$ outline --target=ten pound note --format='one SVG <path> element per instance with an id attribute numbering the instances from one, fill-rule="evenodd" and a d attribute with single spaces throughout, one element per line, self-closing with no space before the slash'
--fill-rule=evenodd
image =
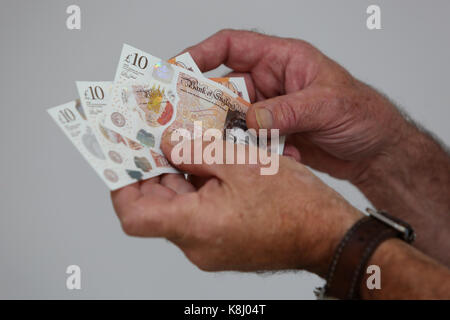
<path id="1" fill-rule="evenodd" d="M 103 110 L 109 101 L 112 82 L 104 81 L 86 81 L 77 83 L 80 99 L 49 109 L 48 112 L 62 130 L 110 189 L 114 190 L 135 182 L 165 173 L 173 173 L 178 171 L 171 167 L 163 155 L 137 142 L 127 138 L 104 126 L 104 117 Z M 171 62 L 191 68 L 199 72 L 197 67 L 188 53 L 187 53 L 170 60 Z"/>
<path id="2" fill-rule="evenodd" d="M 127 138 L 112 130 L 104 126 L 104 116 L 103 109 L 109 101 L 110 93 L 112 82 L 104 81 L 100 82 L 86 81 L 76 83 L 78 88 L 81 103 L 92 130 L 107 158 L 114 163 L 121 165 L 129 177 L 133 179 L 130 183 L 137 180 L 146 179 L 164 173 L 172 173 L 176 172 L 162 155 L 151 149 L 144 146 L 138 142 Z"/>
<path id="3" fill-rule="evenodd" d="M 194 122 L 199 121 L 202 125 L 203 130 L 211 128 L 222 130 L 236 126 L 240 126 L 245 130 L 245 117 L 249 104 L 235 92 L 220 84 L 176 65 L 170 64 L 128 45 L 124 45 L 113 85 L 111 103 L 105 110 L 105 125 L 110 128 L 131 139 L 135 139 L 148 147 L 154 148 L 159 152 L 160 143 L 163 135 L 169 134 L 176 129 L 183 128 L 193 132 Z"/>
<path id="4" fill-rule="evenodd" d="M 120 164 L 116 164 L 108 159 L 101 147 L 89 123 L 79 100 L 77 100 L 49 109 L 48 112 L 62 130 L 97 173 L 109 188 L 112 190 L 122 187 L 136 181 L 131 179 L 122 168 Z"/>
<path id="5" fill-rule="evenodd" d="M 77 82 L 80 99 L 48 110 L 52 117 L 111 190 L 117 189 L 140 180 L 166 173 L 173 173 L 178 171 L 171 167 L 159 148 L 162 136 L 182 127 L 193 132 L 194 122 L 199 121 L 204 129 L 213 128 L 221 130 L 225 137 L 241 143 L 247 143 L 245 117 L 249 104 L 249 98 L 244 79 L 239 77 L 205 79 L 188 52 L 165 62 L 130 46 L 124 45 L 114 83 L 109 81 L 91 81 Z M 226 136 L 226 132 L 231 132 L 231 136 Z"/>

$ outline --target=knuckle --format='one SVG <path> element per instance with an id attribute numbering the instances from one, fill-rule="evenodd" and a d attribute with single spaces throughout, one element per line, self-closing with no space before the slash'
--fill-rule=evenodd
<path id="1" fill-rule="evenodd" d="M 308 42 L 302 39 L 297 39 L 293 38 L 295 39 L 290 39 L 292 44 L 296 45 L 298 49 L 304 51 L 307 50 L 316 50 L 314 46 Z"/>
<path id="2" fill-rule="evenodd" d="M 206 272 L 210 272 L 219 271 L 219 269 L 215 266 L 213 264 L 207 263 L 203 263 L 196 266 L 201 270 Z"/>
<path id="3" fill-rule="evenodd" d="M 275 120 L 280 128 L 292 128 L 296 126 L 299 120 L 297 115 L 297 111 L 295 106 L 291 102 L 286 99 L 282 99 L 272 110 L 275 114 Z"/>
<path id="4" fill-rule="evenodd" d="M 217 32 L 218 35 L 226 36 L 231 34 L 231 33 L 235 32 L 235 30 L 231 28 L 224 28 Z"/>
<path id="5" fill-rule="evenodd" d="M 138 235 L 137 234 L 137 225 L 136 220 L 135 218 L 128 215 L 129 216 L 126 216 L 121 219 L 121 226 L 124 233 L 130 236 Z"/>
<path id="6" fill-rule="evenodd" d="M 217 271 L 219 270 L 217 266 L 211 260 L 206 258 L 201 255 L 194 255 L 190 257 L 189 258 L 194 265 L 201 270 L 206 272 L 210 272 Z"/>
<path id="7" fill-rule="evenodd" d="M 125 214 L 120 217 L 121 226 L 124 233 L 130 236 L 138 236 L 140 227 L 144 224 L 145 217 L 144 216 L 141 212 L 141 208 L 137 205 L 136 204 L 132 204 L 130 208 Z"/>
<path id="8" fill-rule="evenodd" d="M 289 46 L 290 50 L 291 53 L 301 58 L 305 61 L 313 61 L 318 57 L 322 55 L 321 53 L 315 46 L 308 42 L 304 40 L 298 39 L 288 39 Z"/>
<path id="9" fill-rule="evenodd" d="M 172 185 L 174 184 L 177 185 L 179 184 L 179 177 L 176 175 L 171 174 L 167 174 L 162 177 L 161 180 L 162 183 L 166 183 Z"/>

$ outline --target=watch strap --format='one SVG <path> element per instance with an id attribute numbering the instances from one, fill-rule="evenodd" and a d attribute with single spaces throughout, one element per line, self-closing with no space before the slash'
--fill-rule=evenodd
<path id="1" fill-rule="evenodd" d="M 341 299 L 358 299 L 360 296 L 360 290 L 361 282 L 365 274 L 368 261 L 378 246 L 384 241 L 390 238 L 402 237 L 402 233 L 395 229 L 378 220 L 369 216 L 361 219 L 352 226 L 341 241 L 337 248 L 328 272 L 327 279 L 327 283 L 324 289 L 325 295 Z"/>

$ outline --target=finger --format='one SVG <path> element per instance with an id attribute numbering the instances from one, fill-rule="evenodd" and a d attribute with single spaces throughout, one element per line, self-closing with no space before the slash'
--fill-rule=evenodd
<path id="1" fill-rule="evenodd" d="M 142 237 L 164 237 L 168 239 L 174 239 L 179 238 L 184 234 L 186 226 L 189 224 L 189 220 L 192 214 L 198 210 L 198 193 L 189 193 L 178 195 L 172 190 L 158 184 L 151 184 L 151 190 L 145 196 L 141 196 L 135 201 L 122 208 L 118 213 L 121 223 L 123 229 L 128 235 Z M 171 198 L 165 197 L 161 197 L 161 190 L 169 190 L 173 194 Z"/>
<path id="2" fill-rule="evenodd" d="M 222 176 L 225 168 L 222 164 L 209 164 L 204 161 L 203 152 L 204 148 L 210 143 L 205 141 L 200 138 L 193 140 L 184 138 L 180 141 L 172 141 L 172 134 L 165 134 L 162 139 L 161 148 L 166 157 L 175 167 L 184 172 L 195 175 L 204 177 L 217 176 Z M 218 144 L 217 148 L 224 150 L 223 141 L 213 141 Z M 225 161 L 223 151 L 222 153 L 223 157 L 219 162 L 223 164 Z"/>
<path id="3" fill-rule="evenodd" d="M 184 50 L 183 52 L 189 52 L 201 70 L 205 72 L 214 69 L 223 64 L 237 72 L 251 73 L 255 86 L 256 100 L 260 100 L 299 90 L 308 86 L 315 79 L 319 69 L 318 65 L 324 60 L 322 54 L 307 42 L 296 39 L 290 39 L 264 35 L 254 32 L 238 30 L 222 30 L 198 44 Z"/>
<path id="4" fill-rule="evenodd" d="M 176 193 L 172 190 L 160 185 L 156 182 L 160 179 L 156 177 L 147 180 L 138 182 L 115 191 L 111 192 L 111 196 L 113 204 L 115 211 L 119 218 L 127 212 L 132 208 L 134 204 L 141 200 L 144 196 L 157 196 L 163 199 L 171 199 Z"/>
<path id="5" fill-rule="evenodd" d="M 198 44 L 188 48 L 182 52 L 188 51 L 202 72 L 205 72 L 214 69 L 223 64 L 236 71 L 241 72 L 249 72 L 264 56 L 269 43 L 277 42 L 281 42 L 282 38 L 271 37 L 254 32 L 233 30 L 222 30 Z"/>
<path id="6" fill-rule="evenodd" d="M 141 192 L 144 196 L 145 195 L 149 193 L 152 192 L 153 188 L 152 187 L 153 185 L 160 184 L 161 176 L 155 176 L 157 177 L 148 178 L 150 179 L 140 181 L 140 186 Z M 165 194 L 161 194 L 161 196 L 165 196 Z"/>
<path id="7" fill-rule="evenodd" d="M 161 183 L 146 183 L 141 186 L 141 191 L 144 196 L 148 196 L 150 195 L 159 197 L 168 200 L 173 198 L 177 193 L 169 187 L 165 186 Z"/>
<path id="8" fill-rule="evenodd" d="M 165 174 L 147 179 L 140 182 L 141 190 L 144 195 L 148 194 L 148 190 L 153 190 L 152 187 L 153 184 L 159 184 L 167 188 L 171 191 L 175 191 L 175 193 L 181 193 L 192 192 L 196 190 L 194 186 L 188 182 L 182 174 L 176 174 L 168 173 L 170 174 Z M 166 190 L 161 193 L 161 196 L 164 197 L 167 195 L 172 195 L 172 193 Z"/>
<path id="9" fill-rule="evenodd" d="M 189 52 L 202 72 L 205 72 L 216 68 L 222 64 L 226 65 L 232 69 L 237 71 L 244 72 L 250 71 L 258 62 L 263 56 L 264 40 L 265 36 L 257 33 L 245 31 L 227 30 L 222 30 L 198 44 L 183 50 Z"/>
<path id="10" fill-rule="evenodd" d="M 289 157 L 293 158 L 295 161 L 300 162 L 301 162 L 301 154 L 299 150 L 294 145 L 290 144 L 285 144 L 284 150 L 283 151 L 283 155 Z"/>
<path id="11" fill-rule="evenodd" d="M 217 177 L 222 180 L 228 180 L 230 176 L 237 174 L 242 174 L 251 167 L 256 169 L 260 167 L 258 155 L 261 155 L 255 151 L 256 147 L 236 144 L 224 141 L 221 137 L 213 138 L 211 143 L 206 137 L 191 140 L 184 138 L 180 141 L 171 141 L 171 134 L 165 134 L 162 140 L 161 148 L 168 160 L 181 171 L 194 175 L 204 177 Z M 250 155 L 254 156 L 251 163 L 249 160 Z M 230 164 L 238 164 L 242 165 L 231 166 Z M 252 148 L 252 153 L 249 149 Z"/>
<path id="12" fill-rule="evenodd" d="M 328 124 L 330 120 L 335 120 L 338 112 L 337 108 L 326 108 L 333 99 L 328 92 L 319 88 L 309 87 L 310 88 L 286 95 L 280 96 L 255 103 L 250 107 L 246 117 L 247 125 L 249 128 L 260 129 L 280 129 L 279 135 L 284 135 L 292 133 L 314 131 Z"/>
<path id="13" fill-rule="evenodd" d="M 196 190 L 196 189 L 190 182 L 186 180 L 185 176 L 182 174 L 166 174 L 162 176 L 161 181 L 161 185 L 165 186 L 165 187 L 169 188 L 178 194 L 180 194 L 197 191 Z"/>
<path id="14" fill-rule="evenodd" d="M 128 204 L 137 200 L 142 194 L 140 188 L 140 182 L 136 182 L 136 183 L 129 185 L 117 190 L 111 192 L 111 197 L 114 209 L 118 212 L 122 211 Z"/>
<path id="15" fill-rule="evenodd" d="M 189 181 L 197 190 L 203 187 L 205 184 L 210 178 L 197 176 L 192 175 L 188 175 L 188 179 Z"/>
<path id="16" fill-rule="evenodd" d="M 157 176 L 144 180 L 139 181 L 141 187 L 146 184 L 152 184 L 156 183 L 156 184 L 160 182 L 160 176 Z"/>

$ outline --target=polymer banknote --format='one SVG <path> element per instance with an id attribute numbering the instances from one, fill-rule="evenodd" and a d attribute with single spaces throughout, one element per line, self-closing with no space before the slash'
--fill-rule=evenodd
<path id="1" fill-rule="evenodd" d="M 245 116 L 249 106 L 249 97 L 244 78 L 239 77 L 205 78 L 190 55 L 186 53 L 171 59 L 167 62 L 124 44 L 114 81 L 80 81 L 76 83 L 80 99 L 48 110 L 49 113 L 109 188 L 114 190 L 135 182 L 162 174 L 178 172 L 168 162 L 160 150 L 162 136 L 180 128 L 192 131 L 194 123 L 201 123 L 204 129 L 213 128 L 223 130 L 224 138 L 239 143 L 247 143 Z"/>
<path id="2" fill-rule="evenodd" d="M 146 146 L 160 150 L 160 143 L 164 134 L 169 134 L 180 127 L 193 132 L 194 122 L 200 122 L 204 130 L 211 128 L 222 130 L 236 126 L 246 129 L 245 116 L 250 103 L 225 86 L 179 66 L 169 63 L 128 45 L 124 44 L 112 89 L 112 96 L 110 104 L 105 110 L 105 125 L 110 128 L 131 139 L 135 139 Z"/>
<path id="3" fill-rule="evenodd" d="M 50 115 L 77 149 L 109 188 L 109 189 L 114 190 L 122 187 L 136 181 L 129 176 L 122 168 L 120 164 L 115 164 L 109 160 L 103 151 L 95 135 L 79 100 L 75 100 L 47 110 Z"/>
<path id="4" fill-rule="evenodd" d="M 127 138 L 114 131 L 109 129 L 103 125 L 104 119 L 103 110 L 109 101 L 112 85 L 112 81 L 79 81 L 77 83 L 80 99 L 53 108 L 47 109 L 50 115 L 109 188 L 114 190 L 143 179 L 147 179 L 160 174 L 177 172 L 177 170 L 171 167 L 164 156 L 140 143 Z M 185 53 L 170 60 L 170 62 L 195 71 L 200 72 L 188 53 Z"/>

